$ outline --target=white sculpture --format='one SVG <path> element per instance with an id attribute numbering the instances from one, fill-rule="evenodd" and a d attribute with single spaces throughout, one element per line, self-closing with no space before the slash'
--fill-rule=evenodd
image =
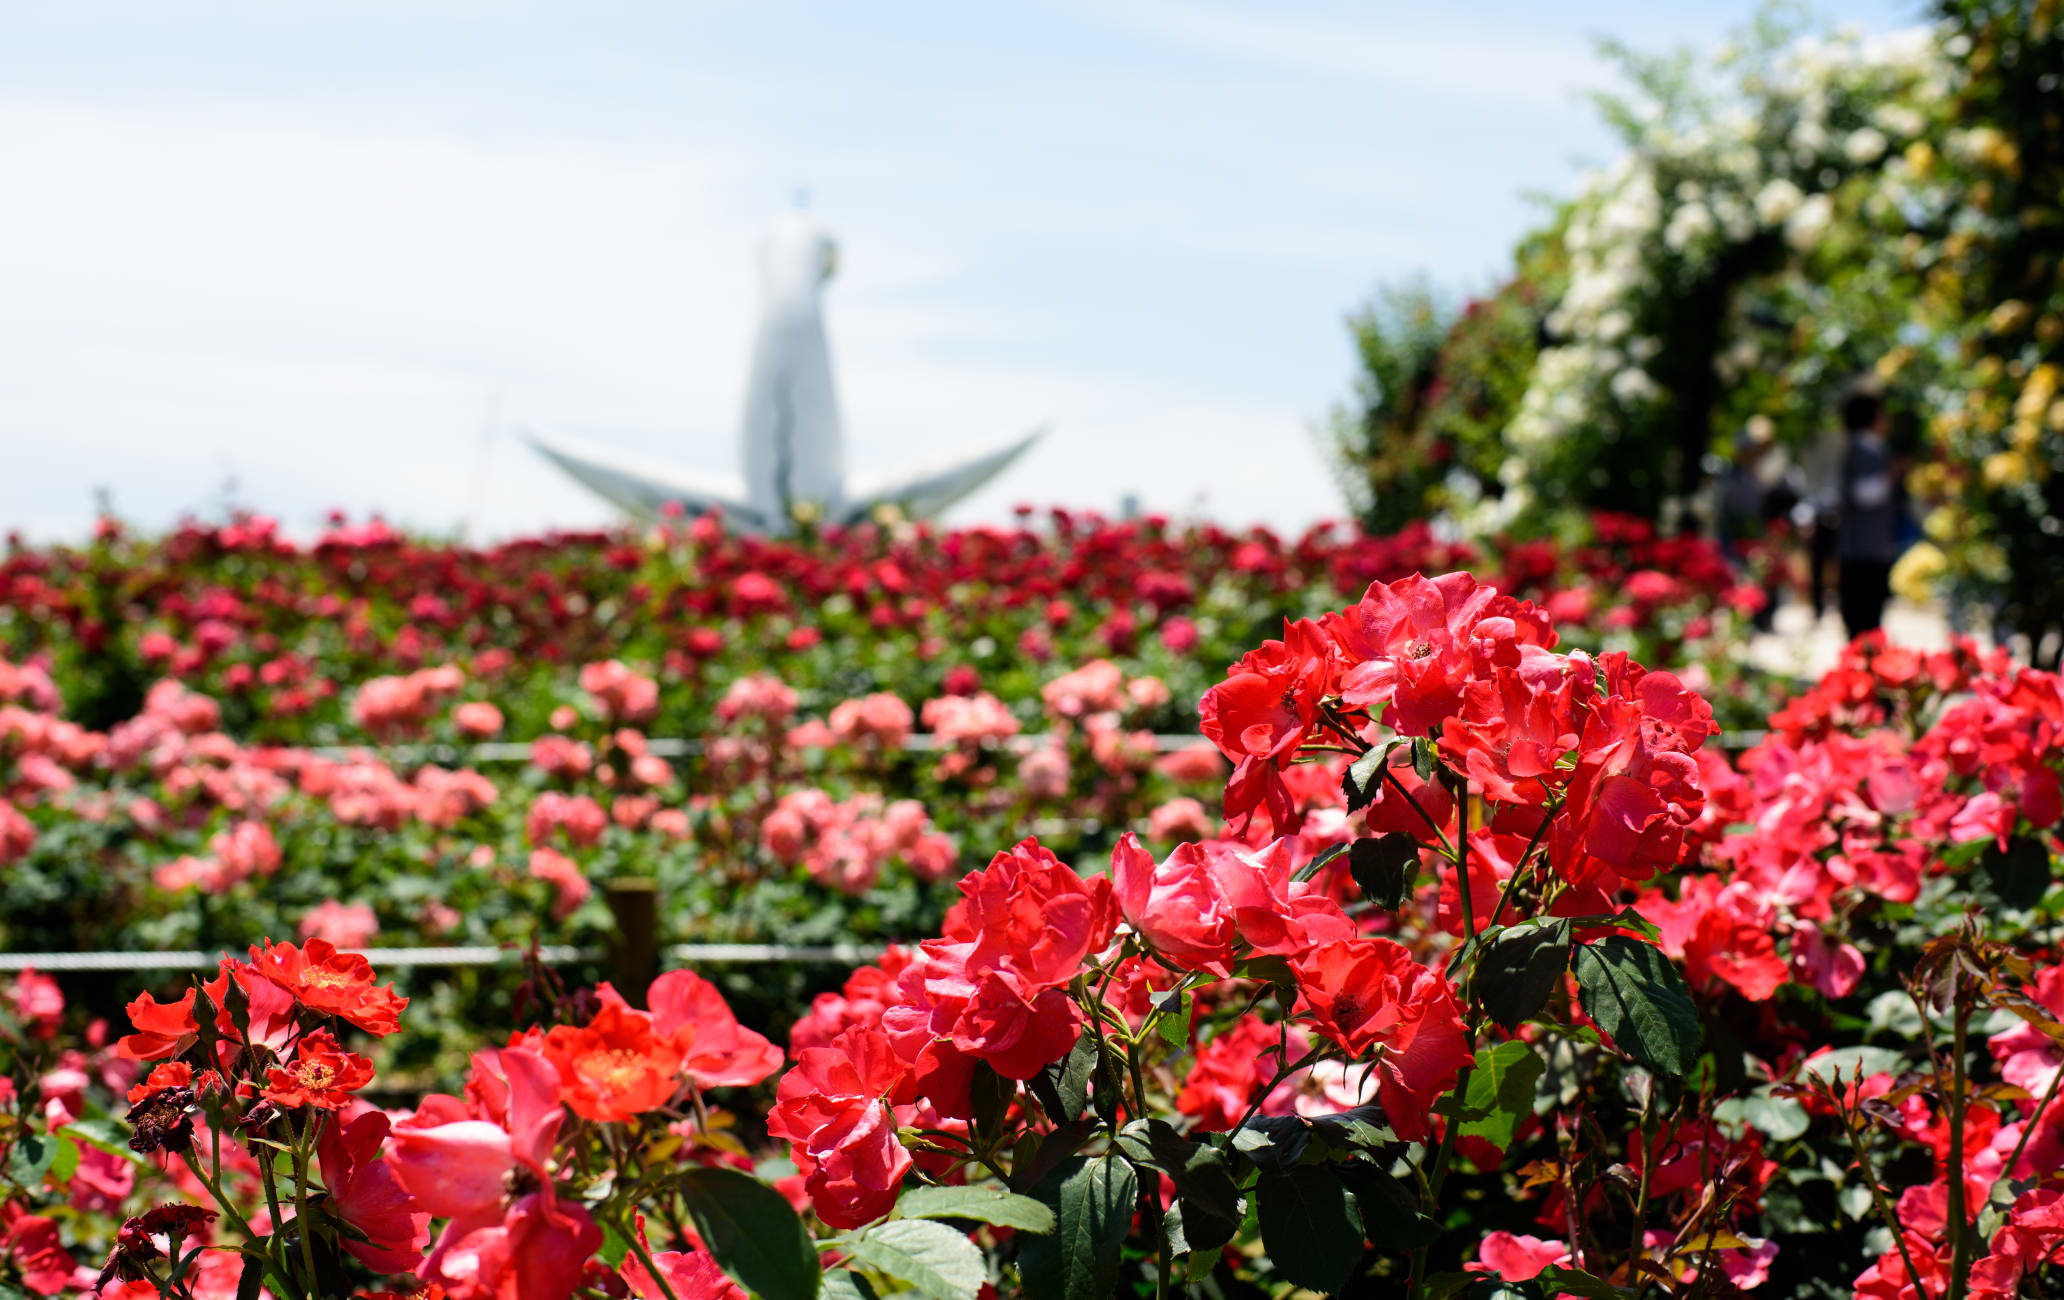
<path id="1" fill-rule="evenodd" d="M 778 217 L 759 251 L 765 304 L 754 347 L 741 432 L 743 479 L 715 476 L 567 438 L 530 431 L 529 438 L 543 454 L 588 488 L 633 514 L 653 518 L 674 504 L 692 516 L 720 509 L 728 521 L 751 531 L 784 532 L 803 506 L 831 524 L 859 521 L 886 504 L 914 517 L 934 514 L 987 482 L 1043 435 L 1043 428 L 972 459 L 872 483 L 847 484 L 843 459 L 843 433 L 820 307 L 821 291 L 836 265 L 836 244 L 800 210 Z"/>

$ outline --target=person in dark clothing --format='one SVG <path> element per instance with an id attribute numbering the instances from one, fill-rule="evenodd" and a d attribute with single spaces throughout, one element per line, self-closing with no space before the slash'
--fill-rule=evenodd
<path id="1" fill-rule="evenodd" d="M 1898 553 L 1898 514 L 1892 457 L 1886 441 L 1887 423 L 1884 400 L 1875 392 L 1858 390 L 1844 399 L 1840 411 L 1845 440 L 1841 464 L 1836 551 L 1839 564 L 1838 594 L 1841 614 L 1849 637 L 1882 627 L 1884 609 L 1889 597 L 1889 574 Z"/>
<path id="2" fill-rule="evenodd" d="M 1799 500 L 1792 517 L 1806 540 L 1807 588 L 1816 625 L 1825 612 L 1831 585 L 1828 578 L 1836 557 L 1842 462 L 1847 443 L 1842 429 L 1829 428 L 1806 449 L 1795 478 Z"/>

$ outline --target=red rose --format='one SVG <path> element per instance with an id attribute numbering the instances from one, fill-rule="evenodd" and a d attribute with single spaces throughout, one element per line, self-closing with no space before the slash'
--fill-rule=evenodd
<path id="1" fill-rule="evenodd" d="M 854 1229 L 883 1216 L 893 1208 L 912 1159 L 897 1139 L 897 1122 L 888 1101 L 904 1084 L 909 1069 L 879 1030 L 859 1026 L 839 1034 L 831 1047 L 806 1049 L 777 1087 L 777 1102 L 768 1118 L 768 1133 L 791 1142 L 791 1152 L 816 1212 L 829 1226 Z"/>
<path id="2" fill-rule="evenodd" d="M 1298 1014 L 1356 1058 L 1382 1047 L 1376 1063 L 1379 1099 L 1394 1131 L 1407 1140 L 1423 1140 L 1432 1103 L 1452 1086 L 1458 1070 L 1472 1059 L 1462 1022 L 1461 1005 L 1447 977 L 1414 961 L 1402 945 L 1383 938 L 1357 938 L 1329 943 L 1291 961 L 1299 990 Z"/>
<path id="3" fill-rule="evenodd" d="M 127 1012 L 137 1032 L 122 1038 L 117 1044 L 117 1054 L 130 1060 L 151 1061 L 181 1054 L 198 1039 L 198 1025 L 192 1013 L 197 992 L 190 988 L 181 999 L 172 1003 L 159 1003 L 148 993 L 141 994 L 127 1006 Z"/>
<path id="4" fill-rule="evenodd" d="M 383 1037 L 399 1029 L 399 1015 L 409 1000 L 396 994 L 391 986 L 375 986 L 373 968 L 363 955 L 341 953 L 326 940 L 310 938 L 303 948 L 285 942 L 250 949 L 254 972 L 291 994 L 302 1006 L 321 1015 L 337 1016 L 370 1033 Z"/>
<path id="5" fill-rule="evenodd" d="M 585 1027 L 556 1026 L 545 1035 L 543 1053 L 561 1075 L 561 1098 L 577 1115 L 602 1122 L 623 1121 L 666 1104 L 678 1089 L 683 1052 L 672 1038 L 655 1034 L 653 1018 L 613 996 L 605 998 L 593 1019 Z"/>
<path id="6" fill-rule="evenodd" d="M 351 1101 L 351 1094 L 369 1083 L 375 1075 L 371 1060 L 340 1048 L 333 1036 L 323 1030 L 302 1037 L 292 1063 L 275 1065 L 268 1070 L 264 1098 L 287 1110 L 304 1106 L 333 1111 Z"/>

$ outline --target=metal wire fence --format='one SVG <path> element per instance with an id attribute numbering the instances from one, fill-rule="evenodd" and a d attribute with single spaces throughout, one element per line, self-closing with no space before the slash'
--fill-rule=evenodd
<path id="1" fill-rule="evenodd" d="M 0 953 L 0 973 L 31 969 L 52 975 L 83 972 L 142 973 L 215 969 L 222 957 L 243 955 L 225 951 L 173 950 L 165 951 L 121 951 Z M 663 947 L 664 958 L 675 964 L 747 965 L 781 963 L 859 965 L 879 958 L 886 949 L 881 945 L 799 945 L 764 943 L 688 943 Z M 369 755 L 393 766 L 426 762 L 482 764 L 528 761 L 531 745 L 521 742 L 483 742 L 467 745 L 309 746 L 310 752 L 333 759 Z M 397 947 L 360 950 L 381 969 L 493 967 L 521 963 L 532 949 L 478 945 L 439 947 Z M 608 951 L 547 944 L 534 949 L 537 959 L 551 966 L 610 960 Z M 652 738 L 647 742 L 652 753 L 668 759 L 699 754 L 704 742 L 685 738 Z M 1768 733 L 1759 729 L 1722 733 L 1718 742 L 1729 751 L 1745 749 L 1761 742 Z M 1163 733 L 1153 736 L 1156 749 L 1166 754 L 1198 743 L 1195 734 Z M 912 733 L 903 746 L 912 752 L 932 752 L 944 747 L 930 734 Z M 1050 741 L 1050 733 L 1031 733 L 1011 738 L 1012 749 L 1034 749 Z"/>
<path id="2" fill-rule="evenodd" d="M 496 741 L 463 745 L 441 744 L 404 745 L 308 746 L 306 751 L 331 760 L 367 755 L 393 766 L 427 763 L 479 765 L 528 761 L 532 746 L 526 742 Z M 689 757 L 701 753 L 706 743 L 700 739 L 677 738 L 647 738 L 649 752 L 663 758 Z M 1159 753 L 1174 753 L 1198 744 L 1203 738 L 1193 733 L 1157 733 L 1151 738 Z M 1747 749 L 1761 742 L 1769 733 L 1756 728 L 1723 732 L 1718 743 L 1727 750 Z M 902 744 L 907 752 L 924 753 L 950 748 L 931 733 L 911 733 Z M 1054 739 L 1053 733 L 1024 733 L 1007 740 L 1007 748 L 1023 752 L 1043 747 Z"/>
<path id="3" fill-rule="evenodd" d="M 241 951 L 170 950 L 21 953 L 0 954 L 0 971 L 15 973 L 29 968 L 45 974 L 84 972 L 141 972 L 214 970 L 224 956 L 244 957 Z M 667 959 L 676 964 L 748 965 L 769 963 L 862 964 L 879 958 L 887 950 L 884 945 L 798 945 L 743 943 L 673 944 L 663 950 Z M 531 953 L 530 949 L 485 946 L 355 948 L 381 969 L 487 967 L 519 964 Z M 551 966 L 604 961 L 609 956 L 604 950 L 545 944 L 535 950 L 537 959 Z"/>

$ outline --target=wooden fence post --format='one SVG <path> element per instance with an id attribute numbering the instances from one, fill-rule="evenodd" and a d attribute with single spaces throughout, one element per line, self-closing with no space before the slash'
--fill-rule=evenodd
<path id="1" fill-rule="evenodd" d="M 607 949 L 613 982 L 618 992 L 634 1007 L 645 1008 L 649 986 L 659 973 L 658 910 L 659 891 L 657 881 L 649 877 L 611 879 L 605 885 L 605 899 L 616 923 Z"/>

